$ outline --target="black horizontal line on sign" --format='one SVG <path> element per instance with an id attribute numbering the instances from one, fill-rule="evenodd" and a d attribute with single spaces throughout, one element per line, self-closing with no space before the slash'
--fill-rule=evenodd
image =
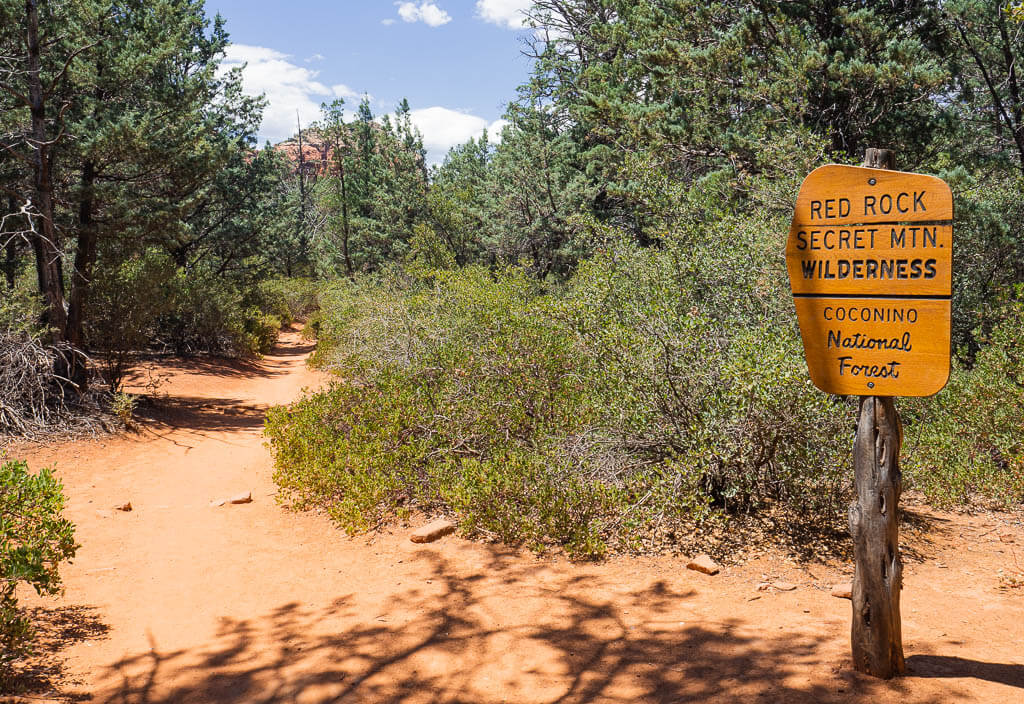
<path id="1" fill-rule="evenodd" d="M 903 300 L 907 299 L 926 300 L 951 300 L 951 295 L 917 294 L 854 294 L 832 293 L 793 293 L 793 298 L 824 298 L 847 299 L 890 300 Z"/>
<path id="2" fill-rule="evenodd" d="M 794 222 L 790 227 L 805 227 L 809 228 L 813 227 L 817 228 L 826 227 L 855 227 L 878 226 L 898 226 L 902 227 L 911 226 L 951 226 L 955 223 L 951 220 L 933 221 L 917 220 L 917 221 L 912 220 L 908 221 L 870 222 L 820 222 L 816 223 L 800 222 Z"/>

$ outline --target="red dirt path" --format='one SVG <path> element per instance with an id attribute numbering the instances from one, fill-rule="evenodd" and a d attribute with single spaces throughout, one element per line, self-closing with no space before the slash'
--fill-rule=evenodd
<path id="1" fill-rule="evenodd" d="M 908 675 L 887 683 L 852 673 L 848 653 L 849 601 L 829 596 L 828 586 L 844 579 L 842 569 L 765 557 L 710 577 L 686 570 L 682 558 L 620 558 L 584 565 L 450 536 L 429 546 L 409 543 L 406 529 L 350 539 L 317 513 L 292 513 L 275 504 L 271 460 L 260 433 L 265 407 L 291 400 L 323 378 L 303 365 L 310 348 L 294 333 L 286 333 L 279 348 L 259 364 L 167 363 L 162 409 L 135 434 L 77 443 L 17 449 L 35 467 L 53 463 L 64 481 L 82 550 L 65 572 L 67 595 L 55 601 L 25 596 L 43 622 L 49 683 L 24 701 L 82 701 L 150 704 L 284 702 L 1024 702 L 1024 598 L 1020 588 L 1000 589 L 999 569 L 1015 570 L 1015 552 L 1024 553 L 1024 530 L 1007 516 L 959 516 L 932 513 L 927 538 L 916 541 L 906 567 L 903 612 Z M 212 507 L 212 500 L 252 490 L 253 504 Z M 798 584 L 794 592 L 756 591 L 763 577 Z M 128 513 L 112 509 L 128 500 L 135 509 Z"/>

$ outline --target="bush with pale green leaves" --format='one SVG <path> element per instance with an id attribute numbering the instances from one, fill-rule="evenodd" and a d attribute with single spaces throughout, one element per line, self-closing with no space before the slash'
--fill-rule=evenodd
<path id="1" fill-rule="evenodd" d="M 1024 304 L 1017 302 L 1005 306 L 998 316 L 1001 321 L 984 341 L 972 368 L 956 367 L 946 388 L 933 399 L 907 403 L 904 466 L 909 485 L 922 491 L 932 503 L 942 506 L 989 504 L 1004 508 L 1019 507 L 1024 500 Z"/>
<path id="2" fill-rule="evenodd" d="M 0 677 L 7 674 L 12 663 L 30 652 L 33 634 L 32 624 L 18 605 L 17 588 L 20 584 L 28 585 L 41 595 L 54 595 L 61 593 L 62 585 L 59 569 L 63 563 L 73 558 L 78 547 L 75 542 L 73 524 L 63 516 L 65 500 L 61 484 L 47 468 L 32 474 L 24 461 L 6 460 L 0 463 Z"/>
<path id="3" fill-rule="evenodd" d="M 846 495 L 852 413 L 852 404 L 816 392 L 807 377 L 795 323 L 775 314 L 784 299 L 776 290 L 755 305 L 745 292 L 709 290 L 698 265 L 671 252 L 611 241 L 563 286 L 542 285 L 518 269 L 393 270 L 374 279 L 341 283 L 325 294 L 316 362 L 340 375 L 338 383 L 291 406 L 273 409 L 266 421 L 282 495 L 299 507 L 323 506 L 349 530 L 364 530 L 417 509 L 453 513 L 467 532 L 540 547 L 557 543 L 579 557 L 669 542 L 710 518 L 780 510 L 808 523 L 827 515 L 830 526 Z M 740 267 L 731 257 L 743 257 L 764 243 L 726 253 L 705 251 L 700 256 L 719 257 L 718 276 Z M 761 236 L 737 227 L 733 238 Z"/>

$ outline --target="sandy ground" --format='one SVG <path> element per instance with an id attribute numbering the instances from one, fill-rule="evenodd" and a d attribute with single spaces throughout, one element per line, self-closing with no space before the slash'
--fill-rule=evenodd
<path id="1" fill-rule="evenodd" d="M 256 365 L 198 362 L 163 364 L 166 396 L 137 433 L 93 441 L 16 449 L 34 467 L 53 464 L 63 479 L 82 549 L 66 573 L 66 595 L 59 599 L 25 598 L 43 625 L 44 654 L 34 688 L 15 701 L 85 701 L 127 703 L 261 702 L 1023 702 L 1024 693 L 1024 596 L 999 573 L 1020 574 L 1016 556 L 1024 552 L 1024 529 L 1007 516 L 927 514 L 927 535 L 908 546 L 902 616 L 909 674 L 887 683 L 853 673 L 849 657 L 850 601 L 829 596 L 830 586 L 849 577 L 847 565 L 796 564 L 779 556 L 759 558 L 711 577 L 686 570 L 684 558 L 618 558 L 586 565 L 450 536 L 431 545 L 412 544 L 404 527 L 371 536 L 348 537 L 318 513 L 291 513 L 275 503 L 271 459 L 260 432 L 266 406 L 289 401 L 324 379 L 303 365 L 310 347 L 290 332 L 275 353 Z M 212 500 L 251 490 L 251 504 L 211 506 Z M 764 580 L 796 584 L 793 591 L 757 590 Z M 113 509 L 131 501 L 131 513 Z"/>

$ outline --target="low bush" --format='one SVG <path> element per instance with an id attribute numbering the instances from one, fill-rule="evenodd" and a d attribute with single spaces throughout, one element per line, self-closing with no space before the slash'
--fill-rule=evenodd
<path id="1" fill-rule="evenodd" d="M 103 377 L 112 393 L 117 393 L 135 354 L 149 347 L 157 333 L 159 320 L 174 309 L 173 283 L 175 278 L 175 267 L 169 257 L 159 250 L 149 250 L 141 256 L 131 258 L 98 271 L 90 290 L 90 306 L 93 314 L 86 319 L 85 333 L 87 346 L 96 353 Z"/>
<path id="2" fill-rule="evenodd" d="M 110 410 L 119 421 L 126 427 L 131 428 L 134 423 L 134 416 L 137 404 L 137 396 L 123 392 L 114 392 L 110 398 Z"/>
<path id="3" fill-rule="evenodd" d="M 196 272 L 186 275 L 179 271 L 171 282 L 172 309 L 158 317 L 154 339 L 166 347 L 181 355 L 205 353 L 227 356 L 252 356 L 261 352 L 260 345 L 275 334 L 266 330 L 274 325 L 271 319 L 262 319 L 262 312 L 255 306 L 244 306 L 244 293 L 228 279 Z"/>
<path id="4" fill-rule="evenodd" d="M 603 551 L 596 509 L 571 510 L 576 521 L 552 515 L 554 507 L 597 505 L 587 496 L 600 491 L 588 482 L 566 480 L 566 470 L 557 468 L 559 435 L 586 422 L 587 401 L 572 355 L 572 343 L 554 323 L 533 317 L 531 304 L 537 288 L 521 274 L 511 272 L 495 280 L 486 270 L 472 269 L 460 273 L 440 272 L 432 283 L 394 274 L 378 285 L 340 285 L 326 297 L 331 314 L 321 325 L 320 364 L 340 371 L 347 381 L 291 407 L 271 410 L 266 428 L 277 453 L 277 482 L 297 506 L 324 504 L 349 530 L 362 530 L 411 507 L 463 509 L 467 527 L 511 540 L 566 543 L 579 554 Z"/>
<path id="5" fill-rule="evenodd" d="M 325 294 L 316 362 L 342 376 L 331 389 L 269 414 L 266 430 L 276 454 L 276 478 L 284 497 L 298 506 L 323 505 L 349 530 L 364 530 L 415 508 L 455 513 L 466 531 L 537 546 L 560 544 L 577 557 L 597 555 L 608 549 L 639 549 L 672 540 L 709 517 L 781 509 L 806 521 L 835 517 L 846 491 L 852 407 L 815 391 L 807 379 L 797 332 L 773 313 L 774 302 L 750 304 L 750 297 L 712 304 L 706 282 L 694 279 L 692 264 L 667 251 L 612 244 L 583 267 L 566 287 L 551 292 L 516 269 L 497 274 L 474 268 L 414 274 L 396 269 L 374 280 L 340 284 Z"/>
<path id="6" fill-rule="evenodd" d="M 215 274 L 180 270 L 163 250 L 151 249 L 127 259 L 97 276 L 91 293 L 93 314 L 88 320 L 87 341 L 90 349 L 100 353 L 104 377 L 115 393 L 135 354 L 146 349 L 168 350 L 185 355 L 202 353 L 247 357 L 269 352 L 282 326 L 305 316 L 315 308 L 316 294 L 314 283 L 299 279 L 279 279 L 247 287 Z"/>
<path id="7" fill-rule="evenodd" d="M 60 593 L 62 586 L 59 570 L 61 564 L 73 558 L 77 550 L 72 523 L 62 516 L 65 500 L 61 484 L 46 468 L 33 475 L 22 461 L 3 461 L 0 465 L 0 647 L 0 678 L 8 674 L 11 664 L 31 651 L 32 625 L 18 606 L 16 589 L 20 583 L 30 586 L 40 595 L 54 595 Z"/>
<path id="8" fill-rule="evenodd" d="M 775 504 L 802 516 L 834 516 L 846 493 L 852 405 L 816 391 L 807 376 L 800 337 L 783 305 L 783 294 L 764 285 L 758 296 L 758 267 L 741 268 L 743 257 L 757 253 L 757 242 L 745 242 L 757 225 L 747 227 L 735 225 L 718 239 L 735 249 L 732 256 L 695 249 L 691 257 L 681 258 L 673 251 L 612 246 L 584 264 L 570 283 L 558 313 L 577 337 L 580 354 L 592 362 L 587 381 L 602 400 L 601 431 L 613 439 L 626 467 L 639 462 L 672 467 L 683 474 L 672 483 L 689 489 L 691 496 L 729 513 L 758 511 Z"/>
<path id="9" fill-rule="evenodd" d="M 1024 304 L 1015 303 L 1006 307 L 998 317 L 1001 321 L 981 347 L 971 368 L 956 367 L 947 387 L 933 399 L 910 407 L 905 456 L 906 473 L 911 485 L 922 490 L 930 501 L 941 506 L 992 503 L 1002 507 L 1019 506 L 1024 500 Z"/>
<path id="10" fill-rule="evenodd" d="M 273 315 L 284 325 L 305 321 L 318 309 L 318 284 L 310 279 L 296 278 L 277 278 L 261 282 L 250 291 L 250 303 L 265 314 Z"/>

